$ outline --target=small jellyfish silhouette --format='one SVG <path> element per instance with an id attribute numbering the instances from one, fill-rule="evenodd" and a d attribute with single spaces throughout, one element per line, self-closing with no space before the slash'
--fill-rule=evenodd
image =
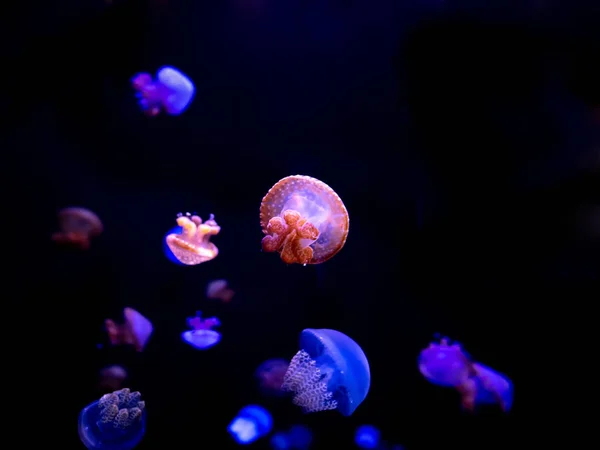
<path id="1" fill-rule="evenodd" d="M 103 225 L 98 216 L 88 209 L 76 207 L 71 207 L 60 210 L 58 214 L 59 223 L 61 231 L 57 232 L 52 235 L 52 240 L 60 244 L 67 244 L 85 250 L 89 249 L 91 238 L 95 237 L 101 234 L 103 230 Z"/>
<path id="2" fill-rule="evenodd" d="M 281 359 L 272 359 L 264 362 L 257 368 L 255 375 L 259 383 L 259 387 L 262 392 L 267 395 L 281 395 L 284 393 L 281 389 L 286 371 L 287 372 L 289 365 L 288 361 Z"/>
<path id="3" fill-rule="evenodd" d="M 273 419 L 271 414 L 263 407 L 256 405 L 248 405 L 241 410 L 228 427 L 228 431 L 237 443 L 244 445 L 250 444 L 269 433 L 273 426 Z"/>
<path id="4" fill-rule="evenodd" d="M 99 373 L 99 387 L 104 391 L 114 391 L 121 388 L 123 384 L 127 378 L 127 373 L 126 369 L 121 366 L 117 365 L 113 365 L 102 368 Z"/>
<path id="5" fill-rule="evenodd" d="M 312 432 L 308 427 L 301 425 L 293 425 L 288 432 L 278 432 L 273 434 L 270 443 L 273 450 L 309 450 L 313 437 Z"/>
<path id="6" fill-rule="evenodd" d="M 187 319 L 188 325 L 194 329 L 182 332 L 182 339 L 187 343 L 197 349 L 202 350 L 210 348 L 218 344 L 221 338 L 221 334 L 211 328 L 220 326 L 220 321 L 215 317 L 204 319 L 201 318 L 201 312 L 197 311 L 196 316 Z"/>
<path id="7" fill-rule="evenodd" d="M 228 281 L 221 279 L 217 280 L 214 280 L 208 283 L 206 291 L 206 297 L 210 299 L 215 299 L 220 300 L 225 303 L 229 303 L 232 299 L 235 294 L 233 290 L 228 287 Z"/>
<path id="8" fill-rule="evenodd" d="M 133 77 L 132 82 L 133 88 L 137 91 L 136 96 L 139 100 L 139 105 L 147 116 L 156 116 L 163 110 L 170 115 L 178 115 L 184 112 L 190 104 L 195 94 L 195 88 L 193 82 L 181 72 L 174 68 L 166 66 L 160 69 L 157 73 L 157 77 L 153 80 L 151 75 L 147 73 L 140 73 Z"/>
<path id="9" fill-rule="evenodd" d="M 337 409 L 343 416 L 350 416 L 367 396 L 370 386 L 370 371 L 367 359 L 363 351 L 357 343 L 346 335 L 338 331 L 329 329 L 305 329 L 300 335 L 300 345 L 301 349 L 293 358 L 285 375 L 282 390 L 292 392 L 294 396 L 293 403 L 301 407 L 305 413 Z"/>
<path id="10" fill-rule="evenodd" d="M 441 386 L 455 388 L 461 396 L 461 402 L 464 409 L 470 412 L 476 411 L 477 406 L 487 404 L 497 404 L 505 412 L 509 412 L 512 407 L 513 397 L 513 388 L 512 383 L 505 375 L 501 374 L 486 366 L 472 361 L 463 349 L 459 343 L 451 343 L 447 337 L 442 337 L 439 343 L 434 341 L 425 349 L 421 351 L 418 362 L 419 370 L 426 379 L 432 383 Z"/>
<path id="11" fill-rule="evenodd" d="M 168 248 L 175 259 L 180 263 L 186 265 L 195 265 L 212 260 L 218 255 L 218 248 L 210 241 L 210 237 L 219 234 L 221 229 L 214 219 L 214 215 L 211 214 L 209 219 L 203 223 L 202 219 L 199 216 L 188 213 L 184 214 L 180 213 L 177 218 L 177 223 L 181 230 L 179 233 L 175 232 L 167 235 L 165 241 Z"/>
<path id="12" fill-rule="evenodd" d="M 84 408 L 79 415 L 78 428 L 80 438 L 82 442 L 88 449 L 119 450 L 130 450 L 137 446 L 144 436 L 146 419 L 145 402 L 141 400 L 140 392 L 131 392 L 126 388 L 103 396 L 97 401 L 92 403 Z"/>
<path id="13" fill-rule="evenodd" d="M 279 252 L 282 260 L 288 264 L 297 263 L 305 265 L 323 263 L 339 252 L 345 244 L 349 230 L 349 215 L 340 197 L 326 184 L 312 177 L 297 175 L 284 178 L 273 186 L 262 200 L 260 210 L 260 224 L 265 236 L 262 240 L 262 250 L 266 252 Z"/>
<path id="14" fill-rule="evenodd" d="M 115 346 L 124 345 L 133 345 L 138 352 L 143 351 L 153 331 L 153 327 L 150 321 L 135 310 L 131 308 L 124 308 L 124 314 L 125 322 L 122 324 L 117 324 L 111 319 L 105 319 L 105 325 L 111 345 Z"/>
<path id="15" fill-rule="evenodd" d="M 381 434 L 380 430 L 373 426 L 369 425 L 362 425 L 356 430 L 355 437 L 355 442 L 358 447 L 362 449 L 375 449 L 379 448 L 380 443 L 381 439 Z"/>

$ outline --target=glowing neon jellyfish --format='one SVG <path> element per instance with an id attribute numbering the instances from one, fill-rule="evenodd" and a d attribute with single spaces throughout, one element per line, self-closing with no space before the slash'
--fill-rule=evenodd
<path id="1" fill-rule="evenodd" d="M 468 411 L 474 411 L 478 405 L 487 404 L 498 404 L 504 412 L 509 412 L 512 406 L 513 398 L 513 391 L 512 382 L 505 376 L 484 365 L 471 361 L 459 343 L 450 343 L 448 337 L 443 337 L 438 344 L 434 341 L 420 353 L 418 364 L 420 371 L 425 378 L 432 383 L 441 386 L 454 388 L 460 393 L 462 406 Z"/>
<path id="2" fill-rule="evenodd" d="M 125 322 L 122 324 L 117 324 L 111 319 L 105 319 L 105 325 L 111 345 L 117 346 L 120 345 L 133 345 L 138 352 L 143 351 L 153 331 L 153 327 L 151 322 L 134 309 L 125 307 L 124 312 Z"/>
<path id="3" fill-rule="evenodd" d="M 256 405 L 248 405 L 241 410 L 228 427 L 228 431 L 237 443 L 244 445 L 249 444 L 266 435 L 270 432 L 273 426 L 273 419 L 271 414 L 263 407 Z"/>
<path id="4" fill-rule="evenodd" d="M 293 403 L 301 407 L 305 413 L 337 409 L 343 416 L 350 416 L 366 397 L 370 387 L 370 370 L 366 356 L 358 344 L 348 336 L 336 330 L 324 329 L 304 329 L 300 337 L 300 345 L 302 349 L 293 358 L 285 375 L 282 390 L 294 393 Z"/>
<path id="5" fill-rule="evenodd" d="M 349 215 L 340 197 L 326 184 L 314 178 L 297 175 L 284 178 L 275 184 L 262 200 L 260 210 L 260 224 L 265 236 L 262 240 L 262 250 L 266 252 L 279 252 L 282 260 L 288 264 L 297 263 L 305 265 L 325 262 L 341 250 L 346 241 L 349 229 Z"/>
<path id="6" fill-rule="evenodd" d="M 381 434 L 380 430 L 373 426 L 369 425 L 362 425 L 356 430 L 355 437 L 355 442 L 358 447 L 362 449 L 378 449 L 381 439 Z"/>
<path id="7" fill-rule="evenodd" d="M 202 350 L 210 348 L 214 346 L 220 342 L 221 337 L 220 333 L 212 329 L 214 327 L 220 326 L 220 321 L 215 317 L 204 319 L 201 318 L 201 312 L 197 311 L 196 316 L 187 319 L 188 325 L 194 329 L 186 331 L 182 334 L 182 339 L 187 343 L 197 349 Z"/>
<path id="8" fill-rule="evenodd" d="M 258 367 L 255 373 L 255 376 L 258 380 L 260 389 L 263 394 L 270 395 L 282 395 L 283 393 L 281 389 L 285 374 L 288 370 L 289 364 L 286 360 L 280 359 L 272 359 L 264 362 Z"/>
<path id="9" fill-rule="evenodd" d="M 71 207 L 60 210 L 58 214 L 59 223 L 61 231 L 57 232 L 52 235 L 52 240 L 60 244 L 66 244 L 74 246 L 84 250 L 89 249 L 91 238 L 95 237 L 101 234 L 103 230 L 103 225 L 97 215 L 88 209 L 76 207 Z"/>
<path id="10" fill-rule="evenodd" d="M 179 233 L 176 229 L 170 231 L 175 231 L 167 235 L 165 241 L 167 246 L 171 253 L 166 255 L 169 259 L 174 260 L 168 255 L 172 254 L 173 258 L 179 263 L 186 265 L 195 265 L 212 260 L 218 255 L 218 248 L 210 241 L 210 237 L 219 234 L 221 229 L 214 219 L 214 215 L 211 214 L 209 219 L 203 223 L 202 219 L 198 216 L 187 213 L 184 216 L 181 212 L 177 217 L 177 223 L 181 230 Z"/>
<path id="11" fill-rule="evenodd" d="M 228 281 L 221 279 L 212 281 L 207 285 L 206 292 L 206 297 L 210 299 L 215 299 L 220 300 L 225 303 L 229 303 L 232 299 L 235 294 L 233 290 L 228 287 Z"/>
<path id="12" fill-rule="evenodd" d="M 137 446 L 144 436 L 146 419 L 145 402 L 141 400 L 141 394 L 126 388 L 103 396 L 98 401 L 94 402 L 84 408 L 79 415 L 78 427 L 80 439 L 88 449 L 119 450 L 130 450 Z"/>
<path id="13" fill-rule="evenodd" d="M 181 72 L 172 67 L 165 66 L 158 71 L 156 79 L 153 80 L 151 75 L 147 73 L 140 73 L 133 77 L 132 82 L 133 88 L 137 91 L 136 96 L 139 100 L 139 105 L 147 116 L 156 116 L 163 110 L 170 115 L 179 115 L 185 111 L 194 97 L 195 89 L 193 82 Z"/>
<path id="14" fill-rule="evenodd" d="M 309 450 L 313 437 L 312 432 L 308 427 L 301 425 L 293 425 L 288 432 L 278 432 L 273 434 L 270 443 L 272 449 L 277 450 L 286 450 L 290 449 L 297 450 Z"/>

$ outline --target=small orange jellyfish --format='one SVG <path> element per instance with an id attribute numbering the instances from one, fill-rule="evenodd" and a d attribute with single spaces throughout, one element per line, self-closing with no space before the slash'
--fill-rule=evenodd
<path id="1" fill-rule="evenodd" d="M 221 279 L 211 281 L 207 286 L 206 293 L 206 297 L 210 299 L 215 299 L 223 301 L 225 303 L 229 303 L 235 294 L 233 290 L 229 288 L 226 280 Z"/>
<path id="2" fill-rule="evenodd" d="M 100 235 L 103 230 L 103 225 L 97 215 L 91 211 L 84 208 L 74 207 L 69 208 L 65 208 L 59 211 L 58 216 L 61 231 L 57 232 L 52 235 L 52 240 L 60 244 L 68 244 L 73 245 L 82 249 L 89 249 L 91 238 Z"/>
<path id="3" fill-rule="evenodd" d="M 166 243 L 176 259 L 183 264 L 188 265 L 195 265 L 212 260 L 218 255 L 218 248 L 210 241 L 210 237 L 219 234 L 221 229 L 214 219 L 213 213 L 204 224 L 199 216 L 188 213 L 184 215 L 180 213 L 177 218 L 177 223 L 182 229 L 181 233 L 175 233 L 169 234 L 166 238 Z"/>
<path id="4" fill-rule="evenodd" d="M 131 308 L 124 308 L 125 324 L 116 324 L 112 319 L 105 319 L 105 325 L 111 345 L 133 345 L 138 352 L 143 351 L 153 331 L 153 327 L 150 321 L 135 310 Z"/>
<path id="5" fill-rule="evenodd" d="M 266 236 L 262 240 L 262 250 L 266 252 L 279 252 L 282 260 L 288 264 L 297 263 L 305 265 L 323 263 L 338 253 L 345 244 L 349 230 L 349 215 L 341 199 L 328 185 L 312 177 L 297 175 L 284 178 L 275 184 L 262 200 L 260 210 L 260 221 L 263 232 Z"/>

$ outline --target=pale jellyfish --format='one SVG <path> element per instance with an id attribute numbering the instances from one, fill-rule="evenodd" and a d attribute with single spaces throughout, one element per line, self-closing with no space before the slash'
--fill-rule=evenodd
<path id="1" fill-rule="evenodd" d="M 442 386 L 455 388 L 461 396 L 462 407 L 469 411 L 474 412 L 478 405 L 489 404 L 497 404 L 505 412 L 509 412 L 513 402 L 513 389 L 512 382 L 504 375 L 486 366 L 472 361 L 458 343 L 450 343 L 448 338 L 442 338 L 439 343 L 433 342 L 420 353 L 418 365 L 423 376 L 433 383 Z"/>
<path id="2" fill-rule="evenodd" d="M 132 80 L 132 84 L 137 93 L 139 104 L 146 115 L 153 116 L 157 115 L 163 110 L 170 115 L 178 115 L 185 111 L 194 97 L 195 89 L 193 82 L 181 72 L 172 67 L 165 66 L 158 71 L 155 80 L 149 73 L 141 73 L 136 75 Z"/>
<path id="3" fill-rule="evenodd" d="M 125 322 L 122 324 L 116 324 L 112 319 L 105 319 L 105 325 L 110 341 L 112 345 L 133 345 L 138 352 L 143 351 L 153 331 L 153 327 L 150 321 L 135 310 L 131 308 L 125 308 L 124 311 Z"/>
<path id="4" fill-rule="evenodd" d="M 121 366 L 117 365 L 111 365 L 101 369 L 99 375 L 99 387 L 104 391 L 114 391 L 122 388 L 125 381 L 128 375 L 126 369 Z"/>
<path id="5" fill-rule="evenodd" d="M 210 215 L 209 219 L 204 222 L 199 216 L 188 213 L 184 214 L 180 213 L 177 217 L 177 223 L 180 228 L 174 229 L 174 232 L 166 235 L 165 242 L 170 252 L 167 256 L 171 259 L 185 265 L 195 265 L 212 260 L 218 255 L 218 248 L 210 240 L 211 236 L 218 235 L 221 229 L 214 218 L 214 215 Z"/>
<path id="6" fill-rule="evenodd" d="M 192 329 L 182 333 L 182 339 L 187 343 L 197 349 L 204 350 L 212 347 L 218 343 L 221 338 L 221 334 L 212 328 L 220 326 L 220 322 L 218 318 L 214 317 L 205 319 L 202 319 L 200 311 L 197 311 L 196 316 L 187 319 L 188 324 Z"/>
<path id="7" fill-rule="evenodd" d="M 215 299 L 220 300 L 226 303 L 230 302 L 235 294 L 233 290 L 229 288 L 226 280 L 221 279 L 217 280 L 214 280 L 208 283 L 206 291 L 206 297 L 210 299 Z"/>
<path id="8" fill-rule="evenodd" d="M 256 370 L 255 375 L 258 380 L 260 389 L 264 394 L 271 395 L 281 395 L 284 393 L 281 389 L 285 375 L 288 369 L 289 365 L 288 361 L 281 359 L 271 359 L 262 363 Z"/>
<path id="9" fill-rule="evenodd" d="M 95 237 L 101 234 L 103 230 L 103 224 L 96 214 L 89 210 L 84 208 L 74 207 L 66 208 L 59 211 L 58 215 L 60 230 L 52 235 L 52 240 L 60 244 L 66 244 L 74 246 L 84 250 L 89 249 L 91 238 Z"/>

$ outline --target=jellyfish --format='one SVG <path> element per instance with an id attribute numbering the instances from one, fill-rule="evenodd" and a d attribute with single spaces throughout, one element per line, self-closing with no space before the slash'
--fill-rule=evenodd
<path id="1" fill-rule="evenodd" d="M 104 391 L 114 391 L 121 388 L 124 382 L 127 378 L 127 373 L 126 369 L 121 366 L 117 365 L 111 365 L 101 369 L 99 375 L 99 387 Z"/>
<path id="2" fill-rule="evenodd" d="M 362 425 L 356 430 L 355 437 L 355 442 L 358 447 L 362 449 L 378 449 L 381 439 L 381 434 L 380 430 L 373 426 L 369 425 Z"/>
<path id="3" fill-rule="evenodd" d="M 214 215 L 211 214 L 208 220 L 203 223 L 202 219 L 199 216 L 188 213 L 184 214 L 180 213 L 177 217 L 177 223 L 181 230 L 167 235 L 165 241 L 168 248 L 175 259 L 180 263 L 186 265 L 195 265 L 212 260 L 218 255 L 218 248 L 210 241 L 210 237 L 219 234 L 221 229 L 214 219 Z"/>
<path id="4" fill-rule="evenodd" d="M 111 345 L 133 345 L 138 352 L 143 351 L 153 331 L 153 327 L 150 321 L 135 310 L 131 308 L 125 308 L 124 311 L 125 322 L 122 324 L 116 324 L 112 319 L 105 319 L 105 326 Z"/>
<path id="5" fill-rule="evenodd" d="M 270 443 L 273 450 L 308 450 L 312 442 L 312 432 L 308 427 L 301 425 L 295 425 L 287 432 L 278 432 L 273 434 Z"/>
<path id="6" fill-rule="evenodd" d="M 225 303 L 229 303 L 235 294 L 233 290 L 229 288 L 226 280 L 221 279 L 211 281 L 207 286 L 206 293 L 206 297 L 210 299 L 217 299 L 222 301 Z"/>
<path id="7" fill-rule="evenodd" d="M 301 407 L 305 413 L 337 409 L 343 416 L 350 416 L 367 396 L 370 386 L 370 371 L 367 359 L 363 351 L 357 343 L 346 335 L 338 331 L 329 329 L 304 329 L 300 337 L 300 345 L 301 349 L 292 359 L 285 375 L 282 390 L 294 393 L 293 403 Z"/>
<path id="8" fill-rule="evenodd" d="M 258 380 L 260 389 L 264 394 L 271 395 L 280 395 L 283 393 L 281 389 L 286 371 L 287 372 L 289 365 L 287 361 L 282 359 L 272 359 L 264 362 L 257 368 L 255 375 Z"/>
<path id="9" fill-rule="evenodd" d="M 163 242 L 163 252 L 167 258 L 172 262 L 178 265 L 185 265 L 178 260 L 167 244 L 167 240 L 168 236 L 172 234 L 181 235 L 184 228 L 177 226 L 169 230 L 164 237 Z"/>
<path id="10" fill-rule="evenodd" d="M 266 409 L 261 406 L 255 405 L 248 405 L 241 410 L 228 427 L 228 431 L 237 443 L 244 445 L 249 444 L 266 435 L 270 432 L 273 426 L 273 420 L 272 416 Z"/>
<path id="11" fill-rule="evenodd" d="M 85 407 L 79 415 L 78 428 L 80 439 L 87 449 L 118 450 L 130 450 L 137 446 L 144 436 L 146 419 L 145 402 L 141 400 L 141 393 L 133 392 L 126 388 L 103 396 L 98 400 Z"/>
<path id="12" fill-rule="evenodd" d="M 221 334 L 211 328 L 220 326 L 220 322 L 218 318 L 214 317 L 205 319 L 201 319 L 201 312 L 197 311 L 196 316 L 187 319 L 188 325 L 194 329 L 182 332 L 182 339 L 187 343 L 197 349 L 202 350 L 210 348 L 218 344 L 221 338 Z"/>
<path id="13" fill-rule="evenodd" d="M 343 248 L 349 231 L 349 215 L 340 197 L 326 184 L 312 177 L 297 175 L 284 178 L 276 183 L 262 200 L 260 210 L 260 223 L 265 236 L 262 240 L 262 250 L 266 252 L 279 252 L 282 260 L 288 264 L 296 263 L 303 264 L 320 264 L 331 258 Z"/>
<path id="14" fill-rule="evenodd" d="M 139 100 L 139 104 L 146 115 L 151 116 L 157 116 L 163 110 L 170 115 L 179 115 L 185 111 L 194 97 L 195 89 L 193 82 L 181 72 L 174 68 L 166 66 L 160 69 L 157 73 L 157 77 L 153 80 L 151 75 L 147 73 L 140 73 L 133 77 L 132 82 L 133 88 L 137 91 L 136 96 Z"/>
<path id="15" fill-rule="evenodd" d="M 52 235 L 52 240 L 60 244 L 68 244 L 84 250 L 89 249 L 91 238 L 95 237 L 101 234 L 103 230 L 103 225 L 97 215 L 91 211 L 84 208 L 74 207 L 61 209 L 58 214 L 59 222 L 61 231 L 57 232 Z"/>
<path id="16" fill-rule="evenodd" d="M 442 337 L 439 343 L 434 341 L 420 353 L 418 364 L 420 372 L 429 381 L 434 384 L 445 387 L 451 387 L 457 390 L 461 396 L 462 407 L 469 412 L 474 412 L 478 405 L 489 404 L 497 404 L 505 412 L 509 412 L 512 406 L 513 398 L 513 391 L 512 382 L 504 375 L 490 368 L 472 360 L 459 343 L 451 343 L 447 337 Z"/>

